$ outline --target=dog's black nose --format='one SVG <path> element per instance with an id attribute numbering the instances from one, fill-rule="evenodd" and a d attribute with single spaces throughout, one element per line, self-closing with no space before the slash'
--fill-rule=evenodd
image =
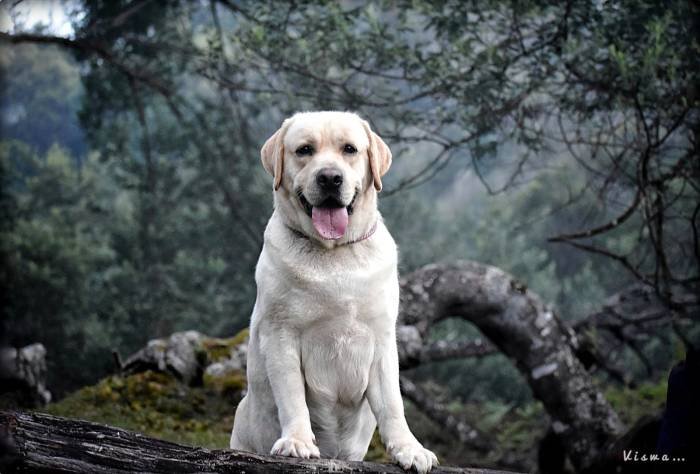
<path id="1" fill-rule="evenodd" d="M 329 192 L 338 191 L 343 182 L 343 177 L 341 173 L 338 169 L 332 168 L 324 168 L 319 171 L 316 177 L 316 181 L 321 190 Z"/>

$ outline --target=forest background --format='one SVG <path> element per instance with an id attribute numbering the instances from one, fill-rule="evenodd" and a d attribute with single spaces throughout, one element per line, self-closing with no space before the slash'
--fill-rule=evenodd
<path id="1" fill-rule="evenodd" d="M 297 110 L 353 110 L 367 118 L 392 149 L 395 159 L 380 197 L 380 209 L 400 249 L 400 273 L 407 274 L 423 265 L 465 259 L 493 265 L 509 272 L 548 303 L 565 323 L 585 329 L 606 360 L 590 369 L 620 407 L 639 399 L 627 422 L 662 408 L 668 369 L 700 341 L 697 314 L 700 167 L 697 160 L 700 129 L 698 7 L 689 2 L 528 2 L 342 2 L 124 1 L 2 2 L 0 40 L 2 193 L 0 197 L 3 304 L 0 343 L 16 347 L 39 341 L 48 348 L 48 386 L 57 400 L 114 372 L 113 350 L 130 355 L 151 339 L 191 328 L 212 336 L 232 336 L 247 326 L 255 296 L 253 272 L 272 205 L 271 183 L 259 161 L 259 148 L 285 118 Z M 530 388 L 507 357 L 494 353 L 426 363 L 406 373 L 458 410 L 471 405 L 491 427 L 518 410 L 524 419 L 539 414 Z M 660 303 L 656 312 L 617 326 L 611 335 L 584 323 L 629 288 L 646 288 Z M 479 337 L 479 331 L 464 319 L 446 319 L 431 329 L 431 340 L 456 341 Z M 526 423 L 508 433 L 532 444 Z"/>

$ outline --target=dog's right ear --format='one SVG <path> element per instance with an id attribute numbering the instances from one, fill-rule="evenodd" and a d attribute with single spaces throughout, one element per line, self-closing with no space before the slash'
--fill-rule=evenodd
<path id="1" fill-rule="evenodd" d="M 274 180 L 274 191 L 278 190 L 281 184 L 284 167 L 284 146 L 283 142 L 285 133 L 289 125 L 290 120 L 288 118 L 277 131 L 266 141 L 261 150 L 261 158 L 263 165 L 267 172 L 273 176 Z"/>

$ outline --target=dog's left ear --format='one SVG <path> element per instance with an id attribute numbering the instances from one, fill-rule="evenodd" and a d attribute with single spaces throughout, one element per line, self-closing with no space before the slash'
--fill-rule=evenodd
<path id="1" fill-rule="evenodd" d="M 281 127 L 267 140 L 261 149 L 261 158 L 263 165 L 267 172 L 273 176 L 274 180 L 274 191 L 278 190 L 281 184 L 284 167 L 284 146 L 283 142 L 285 133 L 291 120 L 287 119 L 283 123 Z"/>
<path id="2" fill-rule="evenodd" d="M 389 148 L 383 140 L 375 133 L 371 129 L 367 121 L 363 121 L 363 125 L 368 136 L 369 140 L 369 146 L 368 151 L 369 159 L 369 163 L 372 174 L 375 190 L 382 191 L 382 184 L 381 177 L 387 172 L 391 165 L 392 161 L 392 154 Z"/>

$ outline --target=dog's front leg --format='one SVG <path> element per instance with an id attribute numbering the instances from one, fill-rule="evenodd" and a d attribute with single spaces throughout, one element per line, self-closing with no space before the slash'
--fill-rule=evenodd
<path id="1" fill-rule="evenodd" d="M 279 421 L 281 429 L 281 436 L 274 444 L 271 450 L 271 454 L 275 454 L 303 458 L 320 457 L 320 452 L 315 443 L 315 438 L 311 428 L 310 417 L 305 398 L 305 384 L 300 361 L 300 345 L 298 336 L 287 330 L 277 330 L 261 344 L 263 351 L 266 355 L 266 370 L 277 408 Z"/>
<path id="2" fill-rule="evenodd" d="M 405 418 L 399 383 L 399 368 L 395 334 L 392 330 L 390 336 L 380 342 L 371 371 L 367 394 L 370 405 L 377 421 L 380 434 L 388 452 L 401 467 L 408 470 L 414 467 L 418 473 L 424 474 L 439 463 L 434 453 L 424 448 L 411 432 Z"/>

